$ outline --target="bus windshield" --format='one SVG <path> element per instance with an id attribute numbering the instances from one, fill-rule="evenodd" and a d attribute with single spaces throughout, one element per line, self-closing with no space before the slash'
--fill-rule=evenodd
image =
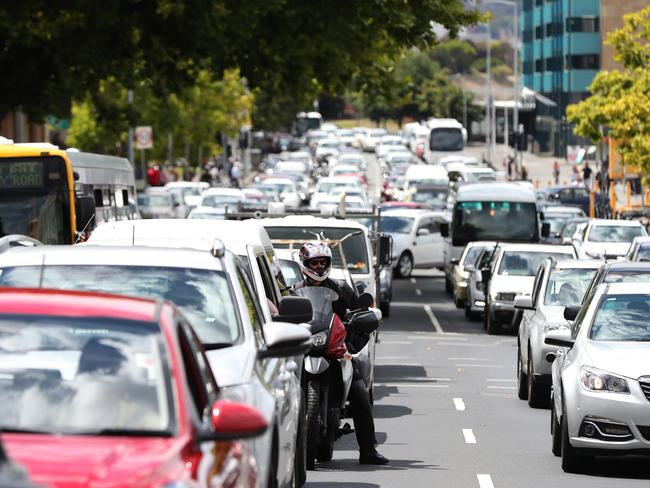
<path id="1" fill-rule="evenodd" d="M 537 242 L 539 237 L 535 203 L 515 202 L 493 202 L 487 201 L 479 202 L 473 201 L 471 202 L 457 202 L 454 211 L 452 227 L 452 245 L 457 246 L 465 246 L 468 242 L 485 240 L 519 242 Z"/>
<path id="2" fill-rule="evenodd" d="M 458 128 L 438 128 L 432 130 L 430 136 L 430 149 L 433 151 L 461 151 L 464 147 L 464 140 L 462 131 Z"/>
<path id="3" fill-rule="evenodd" d="M 0 158 L 0 237 L 12 234 L 20 234 L 27 235 L 46 244 L 63 244 L 69 241 L 71 233 L 69 219 L 65 217 L 69 212 L 70 205 L 68 200 L 67 183 L 64 160 L 58 157 L 46 157 L 42 158 Z"/>

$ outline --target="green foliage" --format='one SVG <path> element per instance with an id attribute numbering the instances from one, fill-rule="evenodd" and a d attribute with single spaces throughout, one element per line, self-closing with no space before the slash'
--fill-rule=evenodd
<path id="1" fill-rule="evenodd" d="M 502 83 L 507 81 L 508 77 L 512 75 L 513 73 L 512 69 L 508 65 L 502 64 L 492 68 L 491 73 L 495 80 Z"/>
<path id="2" fill-rule="evenodd" d="M 478 52 L 475 47 L 471 42 L 457 39 L 450 39 L 433 47 L 429 53 L 430 58 L 435 61 L 441 66 L 448 69 L 453 73 L 468 73 L 471 66 L 478 56 Z"/>
<path id="3" fill-rule="evenodd" d="M 646 175 L 650 170 L 650 73 L 647 68 L 650 57 L 650 6 L 637 13 L 629 14 L 624 17 L 624 26 L 611 34 L 606 42 L 616 49 L 615 59 L 623 64 L 622 71 L 604 71 L 597 74 L 590 87 L 591 96 L 582 102 L 567 107 L 567 118 L 576 124 L 574 132 L 595 141 L 603 139 L 602 128 L 609 128 L 609 137 L 620 141 L 620 148 L 626 163 L 640 167 Z"/>
<path id="4" fill-rule="evenodd" d="M 218 80 L 225 70 L 239 67 L 252 90 L 259 90 L 259 119 L 275 120 L 280 106 L 301 105 L 322 91 L 334 93 L 343 89 L 353 77 L 373 76 L 375 63 L 397 56 L 404 47 L 432 45 L 436 39 L 431 23 L 436 21 L 455 35 L 461 27 L 478 22 L 483 18 L 477 11 L 465 10 L 462 0 L 379 0 L 323 2 L 319 0 L 269 0 L 262 2 L 234 0 L 123 0 L 97 1 L 5 0 L 0 11 L 0 63 L 5 69 L 0 80 L 0 112 L 20 107 L 35 120 L 48 114 L 67 116 L 73 100 L 82 100 L 99 90 L 103 80 L 113 77 L 120 85 L 135 89 L 140 82 L 148 83 L 156 98 L 161 100 L 192 85 L 200 72 L 206 68 Z"/>

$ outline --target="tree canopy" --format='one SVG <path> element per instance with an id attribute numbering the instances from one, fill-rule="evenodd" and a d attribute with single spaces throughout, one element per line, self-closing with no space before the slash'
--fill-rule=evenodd
<path id="1" fill-rule="evenodd" d="M 440 23 L 454 35 L 461 27 L 481 20 L 479 12 L 466 10 L 461 0 L 370 0 L 359 2 L 344 0 L 267 0 L 263 2 L 244 0 L 114 0 L 108 2 L 89 2 L 85 0 L 6 0 L 0 9 L 0 64 L 6 68 L 0 80 L 0 112 L 20 108 L 32 116 L 67 115 L 73 100 L 96 94 L 105 80 L 113 78 L 125 87 L 135 87 L 140 81 L 153 80 L 152 89 L 157 95 L 174 93 L 192 85 L 201 70 L 209 70 L 218 80 L 226 69 L 239 68 L 251 87 L 267 92 L 259 99 L 270 104 L 273 94 L 302 102 L 322 91 L 334 92 L 343 87 L 354 77 L 372 73 L 377 60 L 397 55 L 404 47 L 431 45 L 435 40 L 432 22 Z"/>
<path id="2" fill-rule="evenodd" d="M 622 71 L 603 71 L 597 74 L 590 87 L 592 95 L 581 102 L 567 107 L 567 118 L 576 124 L 574 132 L 595 141 L 602 140 L 604 129 L 608 129 L 609 137 L 620 142 L 620 148 L 626 164 L 637 166 L 646 174 L 650 173 L 650 74 L 648 67 L 650 60 L 650 6 L 639 12 L 625 15 L 623 27 L 611 33 L 606 42 L 615 48 L 616 53 L 614 59 L 622 65 Z"/>

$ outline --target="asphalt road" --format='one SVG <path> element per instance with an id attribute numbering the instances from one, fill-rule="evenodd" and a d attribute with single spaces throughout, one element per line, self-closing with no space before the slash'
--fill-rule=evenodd
<path id="1" fill-rule="evenodd" d="M 411 280 L 395 280 L 391 317 L 382 324 L 376 358 L 374 411 L 379 450 L 392 461 L 383 467 L 358 465 L 358 447 L 353 433 L 337 440 L 333 461 L 316 465 L 318 470 L 308 472 L 307 488 L 441 487 L 516 488 L 609 488 L 650 487 L 650 466 L 646 457 L 598 458 L 589 474 L 576 475 L 563 473 L 559 459 L 551 454 L 550 410 L 534 410 L 516 397 L 516 338 L 508 335 L 489 336 L 483 331 L 482 322 L 469 322 L 445 293 L 443 275 L 436 271 L 422 271 Z M 378 174 L 375 164 L 369 164 L 368 175 L 372 187 L 376 185 Z"/>

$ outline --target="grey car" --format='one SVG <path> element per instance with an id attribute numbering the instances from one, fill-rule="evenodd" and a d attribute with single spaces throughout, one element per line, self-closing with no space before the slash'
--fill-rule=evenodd
<path id="1" fill-rule="evenodd" d="M 518 382 L 518 395 L 520 399 L 527 399 L 529 406 L 536 408 L 547 408 L 550 398 L 551 366 L 546 359 L 546 354 L 554 352 L 554 347 L 543 344 L 548 331 L 569 328 L 570 324 L 564 317 L 564 308 L 578 306 L 592 278 L 602 262 L 597 260 L 570 260 L 558 261 L 547 258 L 540 267 L 535 280 L 532 296 L 516 296 L 515 307 L 523 310 L 518 336 L 517 376 Z"/>
<path id="2" fill-rule="evenodd" d="M 297 418 L 291 412 L 297 412 L 300 404 L 299 385 L 293 372 L 298 365 L 279 360 L 305 353 L 311 346 L 311 336 L 308 330 L 298 325 L 265 321 L 254 286 L 242 261 L 217 241 L 211 252 L 197 250 L 148 247 L 120 247 L 87 245 L 73 246 L 40 246 L 32 248 L 17 248 L 0 255 L 0 286 L 39 287 L 62 289 L 88 290 L 134 296 L 169 299 L 178 305 L 191 322 L 206 351 L 207 358 L 224 395 L 228 398 L 253 405 L 263 414 L 269 425 L 267 433 L 250 443 L 258 466 L 258 484 L 260 488 L 291 484 L 293 480 L 280 477 L 278 460 L 287 457 L 292 460 L 294 453 L 286 450 L 285 436 L 295 439 Z M 278 354 L 276 346 L 287 346 Z M 307 349 L 295 346 L 300 343 L 307 344 Z"/>

